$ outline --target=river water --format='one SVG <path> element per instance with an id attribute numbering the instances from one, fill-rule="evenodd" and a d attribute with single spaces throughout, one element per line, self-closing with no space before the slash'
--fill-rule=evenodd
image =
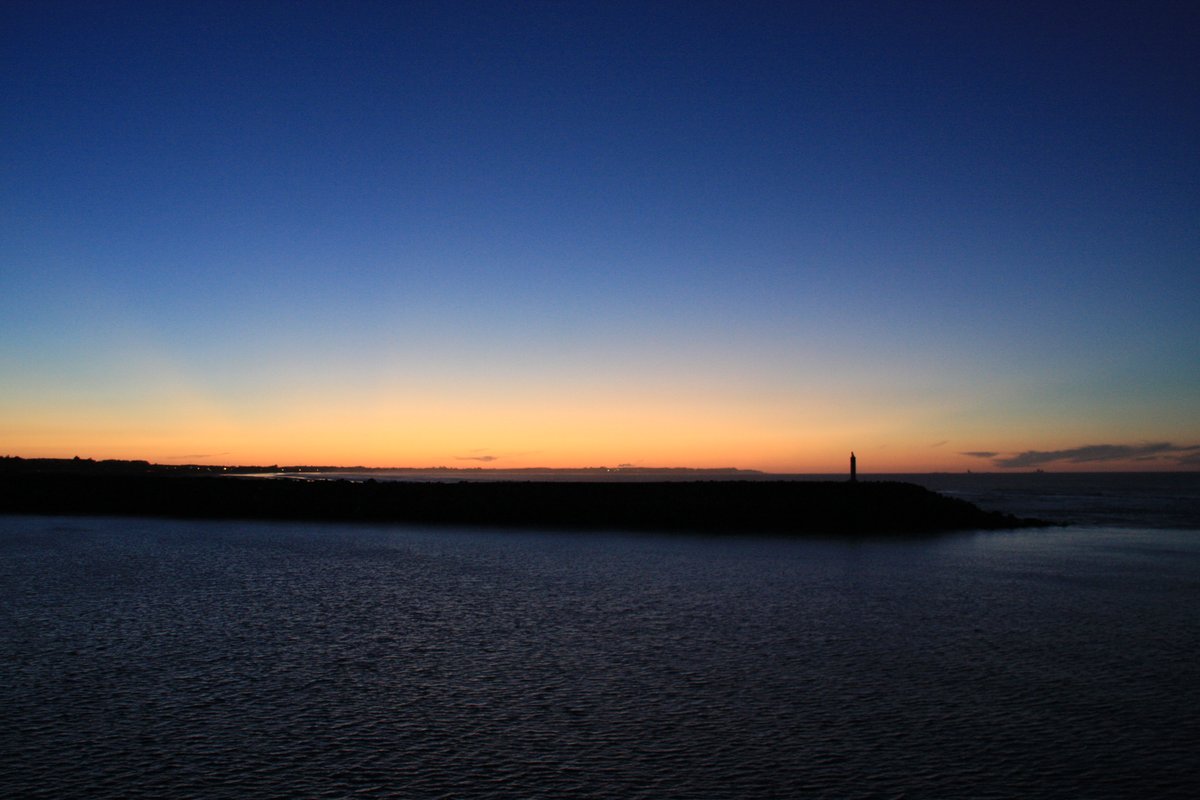
<path id="1" fill-rule="evenodd" d="M 701 537 L 359 525 L 0 516 L 0 795 L 27 797 L 1090 797 L 1195 796 L 1200 784 L 1196 745 L 1200 734 L 1200 524 L 1186 524 L 1187 490 L 1162 477 L 1157 510 L 1147 510 L 1147 488 L 1092 485 L 1092 493 L 1033 493 L 1021 503 L 1057 507 L 1091 522 L 1064 528 L 998 533 L 973 532 L 897 541 Z"/>

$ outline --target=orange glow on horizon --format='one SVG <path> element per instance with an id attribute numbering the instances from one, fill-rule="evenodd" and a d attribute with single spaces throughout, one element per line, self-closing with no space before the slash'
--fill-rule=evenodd
<path id="1" fill-rule="evenodd" d="M 192 464 L 222 466 L 317 466 L 383 468 L 445 468 L 495 470 L 539 468 L 564 469 L 611 467 L 722 469 L 732 468 L 778 474 L 841 474 L 848 471 L 850 447 L 843 447 L 835 453 L 826 450 L 798 456 L 793 453 L 753 454 L 743 449 L 724 451 L 649 451 L 646 457 L 634 460 L 617 456 L 620 448 L 589 452 L 573 452 L 562 448 L 510 454 L 500 451 L 475 452 L 437 448 L 384 453 L 381 449 L 356 452 L 351 446 L 324 450 L 301 443 L 284 444 L 260 442 L 234 450 L 207 452 L 190 444 L 191 438 L 117 444 L 97 441 L 83 447 L 49 444 L 8 447 L 2 455 L 36 458 L 143 460 L 159 464 Z M 919 461 L 910 454 L 856 447 L 859 476 L 940 472 L 1033 472 L 1035 467 L 1003 468 L 988 460 L 953 454 L 946 458 Z M 1044 472 L 1106 472 L 1167 471 L 1187 469 L 1169 461 L 1150 462 L 1127 460 L 1077 463 L 1056 461 L 1039 466 Z"/>
<path id="2" fill-rule="evenodd" d="M 432 391 L 392 390 L 376 396 L 324 389 L 311 394 L 274 392 L 269 401 L 237 403 L 187 388 L 186 381 L 175 381 L 153 394 L 132 398 L 61 400 L 42 404 L 0 403 L 0 447 L 7 456 L 144 460 L 166 464 L 485 468 L 681 467 L 754 469 L 769 473 L 840 474 L 848 470 L 849 451 L 856 451 L 860 475 L 933 472 L 1009 472 L 1035 468 L 1000 468 L 991 458 L 965 454 L 986 449 L 1010 456 L 1028 450 L 1027 440 L 1040 441 L 1042 450 L 1068 450 L 1080 441 L 1102 441 L 1103 431 L 1081 428 L 1054 432 L 1030 423 L 1019 437 L 1008 419 L 994 429 L 946 425 L 943 412 L 897 402 L 878 408 L 840 404 L 818 393 L 801 399 L 785 396 L 752 403 L 735 395 L 708 395 L 684 400 L 661 389 L 630 397 L 611 391 L 580 395 L 523 391 L 464 392 L 450 397 Z M 1047 471 L 1137 471 L 1182 469 L 1177 460 L 1162 458 L 1153 461 L 1051 462 L 1039 465 Z"/>

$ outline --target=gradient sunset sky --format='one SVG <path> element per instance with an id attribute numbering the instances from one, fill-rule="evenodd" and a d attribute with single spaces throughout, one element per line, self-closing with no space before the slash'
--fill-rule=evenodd
<path id="1" fill-rule="evenodd" d="M 1030 469 L 1195 469 L 1200 467 L 1200 8 L 1196 3 L 897 2 L 889 3 L 20 2 L 0 7 L 0 163 L 0 454 L 234 464 L 360 464 L 372 466 L 731 466 L 783 472 L 840 472 L 854 449 L 862 472 Z"/>

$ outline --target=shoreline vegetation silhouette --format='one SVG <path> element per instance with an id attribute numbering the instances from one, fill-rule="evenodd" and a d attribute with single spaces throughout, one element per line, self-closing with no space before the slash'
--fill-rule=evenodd
<path id="1" fill-rule="evenodd" d="M 503 471 L 506 476 L 525 471 L 532 479 L 470 480 L 462 477 L 479 471 L 444 468 L 410 470 L 424 477 L 405 481 L 403 469 L 377 470 L 341 467 L 234 467 L 152 464 L 145 461 L 0 457 L 0 513 L 55 515 L 110 515 L 190 518 L 385 522 L 508 527 L 730 533 L 866 535 L 929 533 L 969 529 L 996 530 L 1045 526 L 1051 523 L 983 510 L 964 500 L 947 497 L 913 484 L 891 481 L 842 480 L 838 481 L 774 480 L 767 474 L 747 470 L 633 469 L 636 480 L 602 480 L 609 468 L 567 470 L 570 480 L 548 479 L 555 470 Z M 387 473 L 389 480 L 364 477 L 374 472 Z M 356 473 L 357 480 L 336 477 L 338 473 Z"/>

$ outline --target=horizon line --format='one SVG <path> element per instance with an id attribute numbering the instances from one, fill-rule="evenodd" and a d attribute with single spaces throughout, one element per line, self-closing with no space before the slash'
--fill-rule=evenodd
<path id="1" fill-rule="evenodd" d="M 535 466 L 521 467 L 486 466 L 448 466 L 444 465 L 375 467 L 360 465 L 304 464 L 217 464 L 152 462 L 146 459 L 132 459 L 81 457 L 28 457 L 7 454 L 0 457 L 0 461 L 44 462 L 141 465 L 177 470 L 190 469 L 212 471 L 237 471 L 314 472 L 436 472 L 493 473 L 517 472 L 536 473 L 603 472 L 646 473 L 661 472 L 738 473 L 750 475 L 807 476 L 847 475 L 849 470 L 810 472 L 799 471 L 781 472 L 731 466 L 718 467 L 646 466 L 623 464 L 612 467 L 601 465 L 562 467 Z M 1194 473 L 1200 470 L 1183 468 L 1146 470 L 1073 470 L 1013 467 L 988 470 L 936 470 L 866 472 L 867 475 L 1006 475 L 1033 474 Z"/>

